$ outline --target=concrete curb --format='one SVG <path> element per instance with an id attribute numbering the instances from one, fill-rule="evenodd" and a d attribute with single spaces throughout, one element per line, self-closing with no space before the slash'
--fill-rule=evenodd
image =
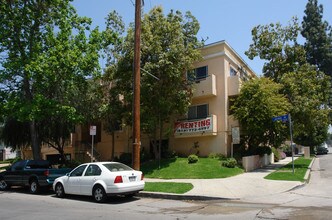
<path id="1" fill-rule="evenodd" d="M 216 197 L 204 196 L 192 195 L 174 194 L 159 193 L 149 192 L 143 192 L 145 191 L 141 192 L 136 195 L 137 197 L 146 198 L 157 198 L 162 199 L 179 200 L 183 200 L 202 201 L 221 200 L 228 201 L 241 200 L 238 198 L 230 198 Z"/>
<path id="2" fill-rule="evenodd" d="M 304 177 L 305 183 L 308 183 L 310 178 L 310 174 L 314 161 L 315 163 L 316 157 L 314 157 L 311 162 L 308 168 Z"/>

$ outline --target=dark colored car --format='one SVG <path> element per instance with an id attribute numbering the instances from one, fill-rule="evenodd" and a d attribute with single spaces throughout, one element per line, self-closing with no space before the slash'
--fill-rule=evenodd
<path id="1" fill-rule="evenodd" d="M 329 151 L 327 147 L 321 145 L 321 146 L 316 147 L 316 153 L 317 155 L 328 154 L 328 150 Z"/>
<path id="2" fill-rule="evenodd" d="M 55 179 L 66 174 L 72 170 L 66 168 L 56 169 L 52 169 L 48 160 L 22 160 L 15 163 L 4 171 L 0 173 L 0 190 L 4 190 L 12 186 L 28 186 L 31 193 L 37 193 L 42 188 L 51 187 Z"/>

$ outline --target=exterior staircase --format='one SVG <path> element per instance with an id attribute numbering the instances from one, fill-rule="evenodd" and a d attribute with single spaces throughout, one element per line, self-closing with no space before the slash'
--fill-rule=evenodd
<path id="1" fill-rule="evenodd" d="M 91 160 L 92 161 L 96 162 L 100 161 L 101 157 L 101 154 L 97 151 L 95 147 L 94 146 L 93 153 L 93 157 L 91 151 L 92 146 L 91 143 L 84 142 L 86 143 L 84 143 L 85 147 L 85 151 L 88 156 Z"/>

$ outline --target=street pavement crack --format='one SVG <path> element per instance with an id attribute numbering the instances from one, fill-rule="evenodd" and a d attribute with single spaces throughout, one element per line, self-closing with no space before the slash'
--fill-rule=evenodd
<path id="1" fill-rule="evenodd" d="M 332 197 L 330 196 L 315 195 L 301 194 L 303 193 L 290 192 L 293 194 L 302 196 L 312 198 L 319 198 L 328 199 L 332 199 Z"/>

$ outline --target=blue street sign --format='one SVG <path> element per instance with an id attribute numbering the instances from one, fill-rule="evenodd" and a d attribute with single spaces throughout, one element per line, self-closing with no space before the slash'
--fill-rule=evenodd
<path id="1" fill-rule="evenodd" d="M 283 121 L 284 122 L 289 120 L 288 115 L 288 114 L 284 115 L 278 116 L 272 118 L 272 120 L 273 122 L 278 121 Z"/>

